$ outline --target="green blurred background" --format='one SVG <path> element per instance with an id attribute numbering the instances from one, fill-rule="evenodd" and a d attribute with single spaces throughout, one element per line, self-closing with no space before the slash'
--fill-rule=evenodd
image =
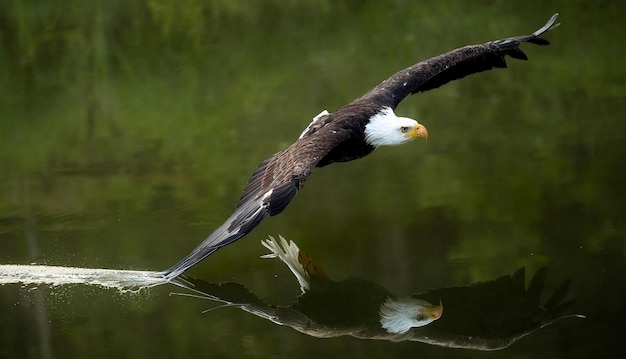
<path id="1" fill-rule="evenodd" d="M 294 141 L 311 119 L 325 108 L 331 111 L 356 98 L 399 69 L 457 47 L 535 31 L 556 11 L 562 26 L 544 36 L 553 43 L 549 47 L 524 46 L 529 62 L 508 59 L 509 69 L 479 74 L 403 101 L 396 113 L 416 118 L 429 129 L 430 139 L 395 148 L 381 148 L 365 159 L 317 170 L 284 214 L 269 219 L 241 241 L 222 250 L 189 272 L 208 281 L 237 280 L 270 302 L 288 304 L 298 293 L 297 283 L 279 263 L 257 259 L 264 252 L 258 242 L 268 234 L 282 234 L 312 252 L 335 278 L 358 277 L 373 280 L 400 295 L 427 289 L 491 279 L 525 265 L 530 273 L 545 265 L 549 267 L 548 291 L 569 277 L 578 301 L 574 310 L 589 318 L 557 323 L 490 357 L 619 357 L 626 354 L 622 341 L 626 334 L 626 120 L 626 81 L 623 13 L 625 1 L 331 1 L 319 0 L 101 1 L 14 1 L 0 2 L 0 262 L 130 269 L 163 270 L 184 256 L 231 213 L 250 174 L 263 159 Z M 199 314 L 212 303 L 195 299 L 168 296 L 172 286 L 132 294 L 79 286 L 40 289 L 0 286 L 0 358 L 214 357 L 380 357 L 387 356 L 476 357 L 483 353 L 438 348 L 416 343 L 387 343 L 344 338 L 317 340 L 230 308 Z"/>

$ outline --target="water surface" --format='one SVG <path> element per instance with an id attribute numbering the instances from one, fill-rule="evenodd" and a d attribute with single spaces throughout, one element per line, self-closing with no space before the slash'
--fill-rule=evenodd
<path id="1" fill-rule="evenodd" d="M 164 2 L 111 2 L 55 4 L 51 2 L 2 4 L 0 33 L 6 46 L 0 55 L 3 71 L 0 80 L 0 251 L 3 265 L 38 265 L 134 271 L 161 271 L 182 258 L 230 214 L 251 172 L 263 159 L 292 142 L 315 115 L 325 108 L 331 111 L 357 97 L 400 68 L 455 47 L 534 31 L 558 10 L 562 25 L 545 36 L 553 43 L 547 47 L 525 47 L 529 62 L 509 60 L 509 69 L 479 74 L 403 101 L 396 113 L 416 118 L 429 129 L 429 141 L 378 150 L 363 160 L 317 169 L 285 213 L 268 219 L 243 240 L 221 250 L 188 273 L 209 282 L 238 282 L 267 302 L 287 306 L 299 293 L 299 286 L 283 264 L 258 258 L 266 252 L 259 242 L 269 234 L 288 237 L 313 254 L 334 279 L 361 278 L 378 283 L 398 296 L 492 279 L 524 267 L 529 274 L 548 267 L 544 293 L 552 293 L 567 279 L 573 280 L 567 299 L 578 298 L 570 312 L 584 314 L 588 319 L 560 321 L 528 336 L 491 357 L 618 357 L 625 354 L 621 341 L 626 334 L 626 249 L 625 134 L 626 74 L 621 63 L 624 6 L 618 2 L 595 7 L 583 1 L 532 1 L 524 6 L 446 2 L 345 3 L 264 1 L 249 5 L 213 1 L 181 6 Z M 352 357 L 415 356 L 480 358 L 484 353 L 405 342 L 364 341 L 349 337 L 317 339 L 230 307 L 201 312 L 218 304 L 202 299 L 168 295 L 183 289 L 167 284 L 136 292 L 78 284 L 60 286 L 9 284 L 0 286 L 0 357 Z"/>

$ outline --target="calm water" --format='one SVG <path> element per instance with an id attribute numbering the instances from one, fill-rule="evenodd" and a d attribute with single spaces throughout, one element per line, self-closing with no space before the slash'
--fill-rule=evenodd
<path id="1" fill-rule="evenodd" d="M 455 47 L 534 31 L 558 10 L 562 26 L 545 36 L 553 43 L 547 47 L 524 47 L 529 62 L 509 60 L 509 69 L 480 74 L 404 101 L 396 113 L 416 118 L 429 129 L 429 141 L 382 149 L 360 161 L 318 169 L 285 213 L 269 219 L 241 241 L 221 250 L 188 272 L 207 283 L 234 282 L 270 306 L 290 306 L 300 294 L 299 285 L 282 263 L 258 258 L 268 252 L 259 243 L 269 235 L 284 235 L 311 253 L 337 282 L 352 277 L 374 283 L 399 296 L 494 279 L 526 267 L 526 285 L 534 274 L 546 266 L 543 304 L 569 279 L 572 284 L 564 300 L 577 299 L 567 313 L 585 314 L 587 319 L 563 319 L 493 354 L 417 343 L 358 339 L 346 336 L 321 340 L 233 307 L 217 308 L 224 303 L 170 293 L 193 293 L 170 283 L 137 290 L 137 285 L 41 284 L 3 284 L 0 288 L 0 358 L 213 357 L 484 357 L 620 357 L 626 355 L 622 340 L 626 335 L 626 167 L 622 164 L 626 155 L 626 74 L 622 66 L 623 3 L 591 7 L 580 1 L 530 2 L 524 11 L 512 5 L 396 2 L 392 5 L 265 1 L 248 6 L 215 1 L 182 7 L 164 2 L 128 3 L 119 1 L 88 4 L 0 4 L 1 65 L 6 69 L 0 77 L 0 265 L 38 265 L 147 272 L 163 270 L 184 256 L 230 214 L 249 175 L 261 160 L 292 142 L 315 115 L 325 108 L 331 111 L 357 97 L 400 68 Z M 9 276 L 8 267 L 0 266 L 0 279 Z"/>

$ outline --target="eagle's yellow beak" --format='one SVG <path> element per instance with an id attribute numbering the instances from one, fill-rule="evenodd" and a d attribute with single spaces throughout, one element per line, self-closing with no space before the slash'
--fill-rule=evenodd
<path id="1" fill-rule="evenodd" d="M 428 139 L 428 132 L 426 128 L 422 125 L 418 124 L 413 127 L 413 128 L 407 135 L 408 138 L 414 139 L 421 138 Z"/>
<path id="2" fill-rule="evenodd" d="M 438 319 L 442 316 L 443 312 L 443 305 L 440 300 L 439 305 L 419 309 L 419 312 L 434 321 Z"/>

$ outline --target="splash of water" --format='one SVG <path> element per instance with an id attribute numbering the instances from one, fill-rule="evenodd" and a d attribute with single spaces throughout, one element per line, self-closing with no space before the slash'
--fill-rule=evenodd
<path id="1" fill-rule="evenodd" d="M 80 284 L 91 285 L 122 290 L 138 290 L 156 286 L 167 283 L 161 272 L 151 271 L 116 270 L 108 269 L 100 269 L 73 267 L 35 265 L 0 265 L 0 285 L 10 284 L 33 285 L 41 285 L 58 286 L 72 284 Z"/>

